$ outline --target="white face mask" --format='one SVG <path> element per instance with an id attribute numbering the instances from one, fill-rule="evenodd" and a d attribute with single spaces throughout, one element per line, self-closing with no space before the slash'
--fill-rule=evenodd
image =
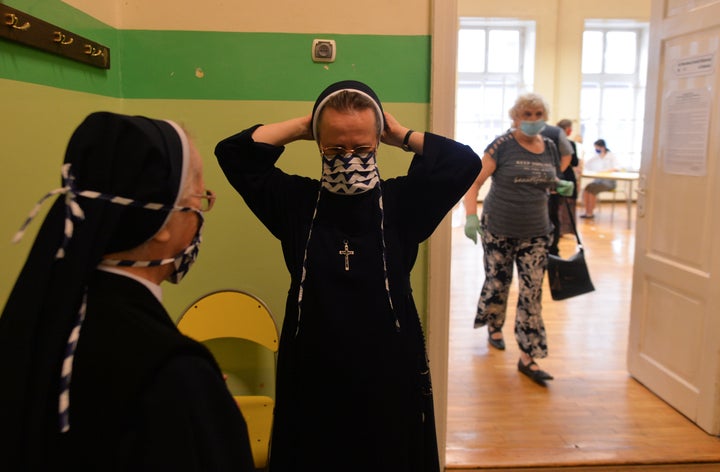
<path id="1" fill-rule="evenodd" d="M 364 193 L 376 186 L 379 181 L 379 175 L 376 164 L 376 149 L 369 152 L 356 152 L 356 150 L 342 150 L 338 147 L 338 152 L 334 153 L 326 148 L 322 154 L 323 168 L 321 181 L 322 187 L 333 193 L 347 195 Z"/>

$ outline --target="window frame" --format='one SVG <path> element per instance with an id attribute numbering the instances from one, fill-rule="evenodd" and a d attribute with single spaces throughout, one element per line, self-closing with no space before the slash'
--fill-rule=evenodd
<path id="1" fill-rule="evenodd" d="M 506 131 L 510 125 L 508 113 L 518 95 L 533 89 L 535 58 L 535 39 L 536 21 L 505 18 L 459 17 L 458 42 L 461 30 L 485 30 L 484 59 L 483 72 L 463 72 L 458 64 L 456 89 L 455 138 L 481 151 L 498 135 Z M 492 72 L 488 70 L 491 49 L 490 30 L 500 30 L 517 31 L 519 40 L 517 61 L 518 67 L 517 72 Z M 472 105 L 477 112 L 471 119 L 467 118 L 465 103 L 463 103 L 463 91 L 468 91 L 476 88 L 480 99 L 480 103 L 473 101 Z M 502 94 L 496 107 L 487 106 L 488 88 L 502 89 Z"/>
<path id="2" fill-rule="evenodd" d="M 584 139 L 583 148 L 585 153 L 594 154 L 594 141 L 601 138 L 606 140 L 608 146 L 615 154 L 620 167 L 635 170 L 640 166 L 644 117 L 644 107 L 647 73 L 647 61 L 649 34 L 649 23 L 629 20 L 585 20 L 584 32 L 595 31 L 602 33 L 602 65 L 600 73 L 582 73 L 580 105 L 580 115 L 581 133 Z M 607 49 L 607 33 L 624 31 L 636 33 L 635 70 L 631 73 L 605 73 Z M 619 89 L 629 90 L 632 98 L 629 105 L 625 100 L 622 104 L 625 110 L 630 105 L 629 118 L 620 121 L 615 117 L 610 117 L 605 113 L 609 92 Z M 590 109 L 585 97 L 589 90 L 594 90 L 598 93 L 597 103 Z"/>

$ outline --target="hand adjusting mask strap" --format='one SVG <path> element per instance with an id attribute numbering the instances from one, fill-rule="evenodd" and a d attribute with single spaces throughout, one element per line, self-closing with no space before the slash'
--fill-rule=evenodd
<path id="1" fill-rule="evenodd" d="M 380 214 L 380 232 L 382 243 L 383 274 L 385 281 L 385 290 L 389 307 L 393 314 L 396 329 L 400 331 L 400 324 L 392 302 L 387 265 L 387 252 L 384 228 L 384 208 L 382 186 L 376 162 L 376 147 L 369 152 L 363 152 L 362 148 L 356 149 L 333 148 L 321 148 L 322 163 L 321 189 L 325 189 L 334 194 L 349 195 L 361 194 L 377 187 L 379 188 L 378 207 Z M 316 101 L 312 115 L 312 133 L 319 146 L 318 127 L 319 117 L 323 108 L 335 94 L 349 91 L 367 97 L 374 108 L 378 122 L 378 144 L 384 127 L 384 117 L 382 107 L 374 91 L 364 84 L 356 81 L 341 81 L 327 87 Z M 308 249 L 318 212 L 318 207 L 322 192 L 319 190 L 304 250 L 297 304 L 297 323 L 295 337 L 299 334 L 301 327 L 303 297 L 308 268 Z"/>

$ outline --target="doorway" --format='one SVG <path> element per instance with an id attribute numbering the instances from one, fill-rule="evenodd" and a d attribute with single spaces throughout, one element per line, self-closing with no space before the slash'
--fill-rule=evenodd
<path id="1" fill-rule="evenodd" d="M 448 323 L 448 308 L 450 304 L 450 255 L 452 251 L 452 225 L 450 215 L 430 240 L 429 249 L 430 278 L 429 282 L 428 321 L 429 342 L 428 346 L 433 372 L 437 410 L 439 440 L 444 465 L 448 410 L 448 360 L 450 329 Z M 450 0 L 446 2 L 433 2 L 433 53 L 431 115 L 431 131 L 452 136 L 454 132 L 455 74 L 454 57 L 446 52 L 457 50 L 457 0 Z M 596 17 L 601 18 L 606 5 L 592 4 L 588 2 L 576 2 L 578 11 L 570 11 L 568 17 L 584 15 L 590 12 L 598 12 Z M 649 2 L 629 3 L 625 1 L 623 8 L 638 10 L 632 15 L 638 18 L 646 18 L 650 13 L 644 10 L 649 8 Z M 576 109 L 580 104 L 568 104 L 569 98 L 562 96 L 558 100 L 561 106 L 565 106 L 569 109 Z M 482 7 L 486 9 L 498 8 L 495 1 L 492 5 L 484 2 Z M 549 64 L 558 71 L 562 71 L 564 64 Z M 569 2 L 560 2 L 572 9 L 575 3 Z M 690 428 L 687 434 L 692 434 L 696 429 Z M 696 440 L 708 439 L 704 435 Z"/>

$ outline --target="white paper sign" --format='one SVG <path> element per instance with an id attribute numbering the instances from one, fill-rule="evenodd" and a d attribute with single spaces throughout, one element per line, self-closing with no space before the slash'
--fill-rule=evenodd
<path id="1" fill-rule="evenodd" d="M 673 71 L 676 77 L 689 77 L 707 75 L 711 74 L 714 70 L 714 54 L 706 54 L 682 59 L 677 61 L 673 65 Z"/>
<path id="2" fill-rule="evenodd" d="M 712 97 L 710 91 L 706 88 L 672 91 L 665 99 L 665 107 L 664 126 L 662 138 L 663 162 L 665 172 L 675 174 L 701 176 L 706 174 L 707 162 L 708 131 Z"/>

